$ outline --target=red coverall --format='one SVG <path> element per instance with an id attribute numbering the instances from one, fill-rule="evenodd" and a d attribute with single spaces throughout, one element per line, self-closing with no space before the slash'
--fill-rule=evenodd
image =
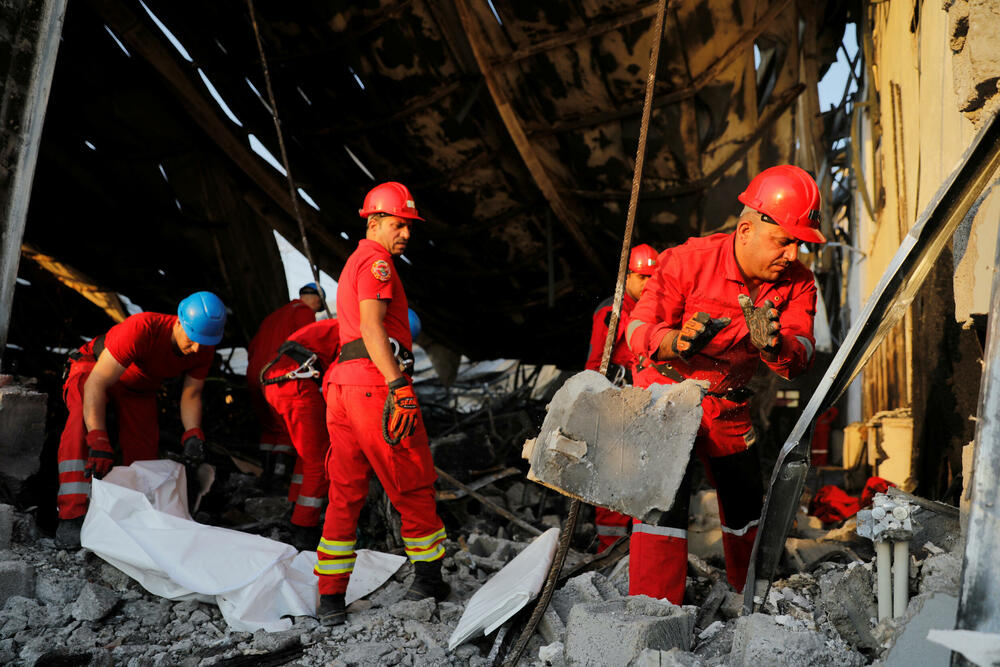
<path id="1" fill-rule="evenodd" d="M 436 476 L 422 415 L 414 432 L 395 446 L 387 445 L 382 436 L 382 413 L 388 390 L 386 380 L 370 359 L 356 359 L 335 363 L 327 378 L 327 422 L 331 444 L 327 459 L 327 470 L 330 481 L 329 502 L 315 572 L 319 578 L 319 594 L 344 593 L 356 559 L 355 544 L 357 521 L 369 489 L 369 475 L 374 471 L 391 502 L 401 515 L 404 549 L 411 561 L 433 561 L 444 557 L 445 528 L 436 511 L 434 485 Z M 388 335 L 405 348 L 412 349 L 407 300 L 389 252 L 373 240 L 363 239 L 347 261 L 338 282 L 337 302 L 341 346 L 360 338 L 360 301 L 377 298 L 388 302 L 384 325 Z"/>
<path id="2" fill-rule="evenodd" d="M 214 346 L 202 346 L 197 353 L 185 356 L 175 353 L 171 335 L 177 316 L 154 313 L 140 313 L 129 317 L 109 330 L 103 337 L 103 345 L 126 370 L 108 392 L 109 403 L 115 406 L 118 417 L 118 442 L 124 466 L 139 460 L 149 460 L 158 458 L 159 432 L 156 393 L 163 380 L 185 374 L 195 379 L 205 379 L 214 355 Z M 98 337 L 79 348 L 80 357 L 72 362 L 63 389 L 63 396 L 69 415 L 60 439 L 57 458 L 60 484 L 57 499 L 60 519 L 72 519 L 86 514 L 91 484 L 84 472 L 89 453 L 83 416 L 84 385 L 96 362 L 94 347 Z"/>
<path id="3" fill-rule="evenodd" d="M 281 418 L 269 405 L 265 398 L 259 382 L 259 371 L 276 356 L 278 348 L 287 340 L 292 333 L 302 327 L 315 321 L 315 311 L 299 299 L 294 299 L 270 314 L 265 318 L 248 346 L 248 358 L 247 383 L 252 407 L 261 426 L 260 451 L 289 455 L 295 454 L 291 438 Z"/>
<path id="4" fill-rule="evenodd" d="M 750 448 L 755 439 L 747 401 L 737 403 L 723 396 L 728 390 L 741 388 L 751 379 L 762 357 L 753 345 L 737 297 L 748 292 L 734 254 L 735 234 L 717 234 L 694 239 L 660 254 L 656 268 L 632 314 L 626 331 L 632 351 L 651 358 L 669 329 L 679 329 L 685 321 L 701 310 L 714 317 L 731 317 L 733 321 L 687 362 L 675 358 L 668 363 L 683 377 L 710 381 L 709 395 L 703 400 L 703 418 L 695 442 L 695 452 L 703 459 L 709 479 L 717 487 L 728 581 L 738 590 L 742 590 L 761 510 L 763 491 L 757 454 Z M 690 469 L 672 508 L 656 526 L 634 521 L 630 550 L 630 595 L 644 594 L 682 604 L 685 586 Z M 798 374 L 810 366 L 814 348 L 813 327 L 816 293 L 812 272 L 795 260 L 776 283 L 763 283 L 754 301 L 757 306 L 770 299 L 780 314 L 781 344 L 777 361 L 764 363 L 785 379 Z M 674 383 L 662 374 L 656 382 Z"/>
<path id="5" fill-rule="evenodd" d="M 339 350 L 339 328 L 337 319 L 326 319 L 309 324 L 292 333 L 287 340 L 298 343 L 318 356 L 314 366 L 322 374 L 316 379 L 291 379 L 263 386 L 264 395 L 268 403 L 283 420 L 298 456 L 288 499 L 295 504 L 291 520 L 296 525 L 309 527 L 318 525 L 323 502 L 329 492 L 325 464 L 326 454 L 330 444 L 325 420 L 326 408 L 320 389 L 323 371 L 331 366 Z M 277 378 L 298 368 L 300 364 L 287 355 L 283 355 L 265 374 L 265 379 Z"/>

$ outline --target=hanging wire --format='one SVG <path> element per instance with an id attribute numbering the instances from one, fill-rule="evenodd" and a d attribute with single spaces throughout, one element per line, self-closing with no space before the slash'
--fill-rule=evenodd
<path id="1" fill-rule="evenodd" d="M 306 233 L 304 222 L 299 204 L 299 199 L 292 174 L 282 130 L 268 66 L 256 17 L 253 0 L 247 0 L 247 4 L 265 79 L 266 90 L 270 104 L 270 108 L 278 140 L 281 158 L 286 174 L 289 192 L 302 243 L 303 252 L 309 264 L 314 281 L 317 286 L 321 286 L 319 270 L 314 260 Z M 333 318 L 325 297 L 322 304 L 328 317 Z"/>

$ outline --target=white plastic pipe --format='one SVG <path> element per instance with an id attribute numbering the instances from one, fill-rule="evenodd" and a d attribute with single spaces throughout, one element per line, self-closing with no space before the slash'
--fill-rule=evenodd
<path id="1" fill-rule="evenodd" d="M 893 560 L 894 564 L 893 573 L 893 617 L 900 617 L 905 614 L 908 603 L 909 569 L 909 541 L 898 541 L 893 543 Z M 881 613 L 881 601 L 880 603 L 880 615 Z"/>
<path id="2" fill-rule="evenodd" d="M 878 616 L 879 621 L 892 616 L 892 594 L 891 561 L 892 550 L 890 541 L 881 540 L 875 543 L 876 551 L 877 586 Z"/>

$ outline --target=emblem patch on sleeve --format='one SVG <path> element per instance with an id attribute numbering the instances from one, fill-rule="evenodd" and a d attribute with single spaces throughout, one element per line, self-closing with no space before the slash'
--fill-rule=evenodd
<path id="1" fill-rule="evenodd" d="M 373 262 L 371 266 L 371 272 L 376 279 L 382 282 L 388 282 L 391 277 L 391 271 L 389 263 L 385 260 L 380 259 Z"/>

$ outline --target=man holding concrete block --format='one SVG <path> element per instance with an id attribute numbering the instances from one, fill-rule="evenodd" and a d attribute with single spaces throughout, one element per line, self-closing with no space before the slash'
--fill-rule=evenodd
<path id="1" fill-rule="evenodd" d="M 813 360 L 816 290 L 812 272 L 797 260 L 798 242 L 825 243 L 819 228 L 820 191 L 810 175 L 796 166 L 784 165 L 762 171 L 737 199 L 745 205 L 734 233 L 692 239 L 659 255 L 657 268 L 631 315 L 626 334 L 631 349 L 659 373 L 658 383 L 675 383 L 687 378 L 708 381 L 710 388 L 703 402 L 703 418 L 694 446 L 718 492 L 728 581 L 738 590 L 742 590 L 761 510 L 763 491 L 757 454 L 750 448 L 756 438 L 749 415 L 749 392 L 745 387 L 761 361 L 785 379 L 804 372 Z M 634 521 L 630 555 L 630 593 L 683 602 L 686 567 L 690 468 L 673 506 L 654 526 Z"/>

